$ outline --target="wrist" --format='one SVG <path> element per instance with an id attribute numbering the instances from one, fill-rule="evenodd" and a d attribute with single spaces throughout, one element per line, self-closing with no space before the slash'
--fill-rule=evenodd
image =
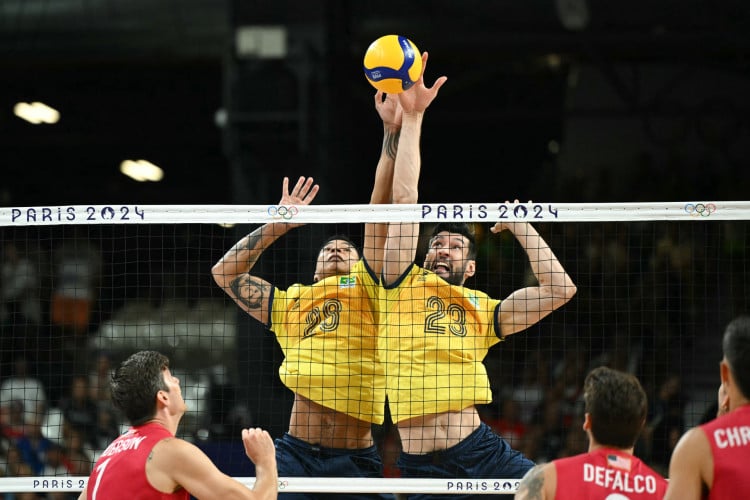
<path id="1" fill-rule="evenodd" d="M 383 126 L 385 135 L 386 134 L 395 134 L 399 132 L 401 128 L 401 124 L 389 123 L 385 123 L 384 121 Z"/>
<path id="2" fill-rule="evenodd" d="M 422 121 L 424 116 L 424 111 L 412 111 L 410 112 L 404 112 L 402 120 L 402 128 L 412 126 L 421 126 Z"/>
<path id="3" fill-rule="evenodd" d="M 277 475 L 277 469 L 275 461 L 270 464 L 258 463 L 254 463 L 256 474 L 265 475 Z"/>

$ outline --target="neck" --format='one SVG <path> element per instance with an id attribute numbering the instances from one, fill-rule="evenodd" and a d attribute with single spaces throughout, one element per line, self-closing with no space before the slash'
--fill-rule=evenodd
<path id="1" fill-rule="evenodd" d="M 741 396 L 736 398 L 730 396 L 730 400 L 729 409 L 730 412 L 742 407 L 746 406 L 750 404 L 750 400 Z"/>
<path id="2" fill-rule="evenodd" d="M 619 451 L 626 454 L 633 455 L 634 453 L 634 447 L 626 448 L 621 448 L 600 444 L 591 439 L 590 444 L 588 451 L 591 452 L 602 449 L 611 449 Z"/>
<path id="3" fill-rule="evenodd" d="M 176 435 L 177 430 L 179 422 L 179 418 L 172 423 L 172 419 L 166 418 L 160 415 L 158 415 L 143 424 L 155 424 L 160 425 L 168 430 L 172 435 Z"/>

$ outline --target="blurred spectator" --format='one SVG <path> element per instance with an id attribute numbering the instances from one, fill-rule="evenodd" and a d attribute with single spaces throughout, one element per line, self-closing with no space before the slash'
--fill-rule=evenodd
<path id="1" fill-rule="evenodd" d="M 19 325 L 30 323 L 34 325 L 40 324 L 42 319 L 42 309 L 40 299 L 40 280 L 37 266 L 25 255 L 20 252 L 16 243 L 11 241 L 6 243 L 4 248 L 0 281 L 0 297 L 2 301 L 0 308 L 0 317 L 4 324 Z"/>
<path id="2" fill-rule="evenodd" d="M 82 433 L 76 429 L 72 428 L 66 434 L 64 442 L 65 465 L 70 475 L 87 476 L 90 474 L 94 462 L 92 452 L 87 447 Z"/>
<path id="3" fill-rule="evenodd" d="M 47 451 L 44 468 L 40 475 L 45 476 L 65 476 L 69 475 L 69 471 L 65 464 L 67 460 L 65 456 L 64 449 L 59 445 L 54 443 Z M 47 500 L 77 500 L 79 493 L 53 492 L 47 493 Z"/>
<path id="4" fill-rule="evenodd" d="M 76 237 L 66 239 L 62 245 L 53 253 L 53 286 L 51 310 L 51 320 L 52 324 L 79 335 L 87 333 L 94 304 L 98 297 L 101 269 L 101 257 L 99 251 L 93 247 L 85 236 L 76 233 Z"/>
<path id="5" fill-rule="evenodd" d="M 41 423 L 35 422 L 31 422 L 26 425 L 24 435 L 16 439 L 16 445 L 23 459 L 31 468 L 34 475 L 43 475 L 46 466 L 48 450 L 55 445 L 52 441 L 43 435 Z"/>
<path id="6" fill-rule="evenodd" d="M 555 459 L 563 447 L 566 428 L 562 419 L 562 401 L 559 394 L 551 391 L 546 394 L 545 400 L 538 410 L 528 434 L 528 438 L 521 449 L 527 457 L 537 462 L 546 462 Z"/>
<path id="7" fill-rule="evenodd" d="M 120 426 L 121 420 L 119 411 L 112 405 L 110 383 L 113 371 L 111 355 L 105 351 L 101 351 L 96 355 L 93 367 L 88 376 L 89 384 L 89 397 L 97 405 L 97 418 L 95 432 L 92 444 L 95 451 L 102 451 L 115 439 L 120 435 Z"/>
<path id="8" fill-rule="evenodd" d="M 99 406 L 97 416 L 97 423 L 94 447 L 95 452 L 102 451 L 121 434 L 120 429 L 120 422 L 119 415 L 115 409 Z"/>
<path id="9" fill-rule="evenodd" d="M 11 443 L 7 451 L 6 456 L 5 476 L 10 477 L 29 477 L 33 476 L 32 469 L 23 459 L 17 447 Z M 36 500 L 36 493 L 32 492 L 25 492 L 23 493 L 6 493 L 3 500 Z"/>
<path id="10" fill-rule="evenodd" d="M 92 370 L 89 374 L 89 382 L 90 396 L 100 406 L 112 407 L 111 398 L 110 385 L 111 377 L 114 371 L 110 354 L 106 352 L 102 351 L 97 354 Z"/>
<path id="11" fill-rule="evenodd" d="M 686 400 L 682 390 L 680 376 L 673 373 L 667 375 L 659 387 L 656 396 L 651 401 L 647 424 L 644 429 L 644 437 L 646 448 L 650 455 L 650 460 L 652 467 L 660 472 L 665 473 L 668 469 L 672 451 L 677 441 L 684 431 L 684 411 Z"/>
<path id="12" fill-rule="evenodd" d="M 61 445 L 53 444 L 47 451 L 45 462 L 45 467 L 43 473 L 46 476 L 64 476 L 69 474 L 69 465 L 67 464 L 68 460 L 65 454 L 65 450 Z"/>
<path id="13" fill-rule="evenodd" d="M 7 240 L 2 248 L 0 275 L 0 379 L 11 375 L 10 371 L 15 357 L 36 344 L 42 320 L 41 290 L 39 271 L 36 262 L 19 249 L 19 243 Z M 1 402 L 7 404 L 7 399 Z"/>
<path id="14" fill-rule="evenodd" d="M 69 395 L 60 401 L 59 407 L 62 412 L 64 420 L 64 435 L 73 430 L 79 431 L 85 444 L 95 449 L 97 445 L 97 426 L 99 417 L 97 403 L 90 397 L 88 377 L 83 375 L 77 375 L 72 378 Z"/>
<path id="15" fill-rule="evenodd" d="M 531 424 L 533 416 L 545 398 L 545 394 L 548 388 L 549 366 L 546 359 L 545 360 L 539 352 L 532 352 L 529 357 L 524 361 L 522 373 L 522 380 L 520 384 L 513 388 L 505 399 L 511 399 L 516 401 L 519 406 L 520 413 L 519 417 L 522 423 L 527 426 Z"/>
<path id="16" fill-rule="evenodd" d="M 695 281 L 694 277 L 695 261 L 694 249 L 690 241 L 688 232 L 680 232 L 680 225 L 665 225 L 662 235 L 656 243 L 649 264 L 649 271 L 642 274 L 644 280 L 643 287 L 645 306 L 655 311 L 653 328 L 655 332 L 661 332 L 661 345 L 668 343 L 670 339 L 678 338 L 680 326 L 686 323 L 685 318 L 692 318 L 696 311 L 694 305 Z"/>
<path id="17" fill-rule="evenodd" d="M 500 404 L 500 413 L 494 418 L 490 417 L 483 420 L 499 435 L 509 442 L 512 448 L 519 449 L 527 431 L 527 427 L 520 419 L 520 404 L 515 400 L 506 398 Z"/>
<path id="18" fill-rule="evenodd" d="M 583 416 L 583 383 L 586 373 L 585 352 L 577 349 L 567 351 L 563 359 L 555 368 L 554 373 L 555 385 L 552 389 L 553 393 L 559 395 L 561 405 L 560 409 L 562 422 L 565 427 L 571 426 L 574 422 L 578 422 Z"/>
<path id="19" fill-rule="evenodd" d="M 14 372 L 12 376 L 4 380 L 0 386 L 0 418 L 9 411 L 9 403 L 14 400 L 19 400 L 23 402 L 24 406 L 24 422 L 30 422 L 34 421 L 42 422 L 48 405 L 47 398 L 44 386 L 40 380 L 30 375 L 28 371 L 29 367 L 27 359 L 22 356 L 18 356 L 14 362 Z"/>
<path id="20" fill-rule="evenodd" d="M 2 436 L 10 440 L 14 441 L 24 436 L 26 428 L 25 425 L 25 417 L 24 402 L 19 399 L 12 399 L 7 406 L 7 410 L 2 415 L 2 420 L 0 420 L 0 427 L 2 430 Z"/>

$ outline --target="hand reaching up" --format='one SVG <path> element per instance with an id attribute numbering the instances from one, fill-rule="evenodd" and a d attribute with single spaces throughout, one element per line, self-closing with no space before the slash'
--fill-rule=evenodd
<path id="1" fill-rule="evenodd" d="M 281 207 L 285 207 L 288 211 L 293 207 L 303 205 L 308 205 L 313 201 L 319 190 L 319 185 L 313 183 L 313 178 L 301 176 L 290 193 L 289 188 L 289 178 L 284 176 L 282 187 L 282 196 L 278 204 Z M 290 228 L 299 226 L 302 224 L 295 224 L 288 222 Z"/>
<path id="2" fill-rule="evenodd" d="M 426 69 L 428 57 L 426 50 L 422 55 L 422 72 L 419 78 L 412 87 L 398 95 L 398 99 L 404 113 L 423 113 L 435 98 L 443 84 L 447 81 L 447 77 L 443 76 L 439 77 L 435 82 L 432 87 L 427 87 L 424 82 L 424 74 Z"/>

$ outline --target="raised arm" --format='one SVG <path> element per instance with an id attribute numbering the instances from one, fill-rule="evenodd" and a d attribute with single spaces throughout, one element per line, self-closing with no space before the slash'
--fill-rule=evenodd
<path id="1" fill-rule="evenodd" d="M 278 476 L 273 440 L 267 432 L 260 429 L 245 429 L 241 432 L 246 454 L 255 464 L 256 480 L 252 490 L 219 470 L 204 453 L 192 444 L 180 439 L 173 439 L 158 444 L 147 467 L 147 474 L 150 481 L 178 485 L 185 489 L 198 500 L 273 500 L 277 498 Z"/>
<path id="2" fill-rule="evenodd" d="M 388 204 L 392 202 L 393 171 L 398 145 L 402 116 L 402 110 L 395 95 L 386 95 L 381 91 L 377 91 L 374 97 L 375 107 L 383 123 L 384 134 L 380 155 L 375 174 L 375 179 L 370 201 L 371 204 Z M 383 255 L 387 230 L 387 223 L 367 223 L 365 227 L 363 254 L 370 267 L 377 275 L 381 274 L 383 263 Z"/>
<path id="3" fill-rule="evenodd" d="M 490 229 L 494 233 L 499 233 L 505 230 L 511 231 L 526 253 L 532 270 L 539 285 L 520 289 L 510 294 L 500 305 L 497 318 L 501 328 L 501 335 L 505 336 L 525 330 L 568 302 L 575 294 L 577 289 L 572 280 L 547 244 L 530 223 L 522 222 L 499 222 Z"/>
<path id="4" fill-rule="evenodd" d="M 270 223 L 262 226 L 240 240 L 212 267 L 212 274 L 216 282 L 243 310 L 266 325 L 269 318 L 269 302 L 272 285 L 263 279 L 249 274 L 264 250 L 289 230 L 300 225 L 292 223 Z M 282 194 L 279 206 L 288 206 L 308 205 L 315 197 L 319 189 L 319 185 L 313 185 L 313 178 L 300 177 L 292 191 L 289 191 L 289 180 L 285 177 L 283 181 Z"/>
<path id="5" fill-rule="evenodd" d="M 422 74 L 419 79 L 410 89 L 398 94 L 399 102 L 403 110 L 401 133 L 398 144 L 398 154 L 395 159 L 393 182 L 393 202 L 399 204 L 412 204 L 418 202 L 418 185 L 421 163 L 420 145 L 421 129 L 424 113 L 436 96 L 447 78 L 443 76 L 437 79 L 431 88 L 424 85 L 424 73 L 427 63 L 428 55 L 425 51 L 422 55 L 423 61 Z M 388 227 L 383 274 L 385 284 L 392 284 L 413 263 L 418 243 L 419 223 L 390 223 Z"/>

